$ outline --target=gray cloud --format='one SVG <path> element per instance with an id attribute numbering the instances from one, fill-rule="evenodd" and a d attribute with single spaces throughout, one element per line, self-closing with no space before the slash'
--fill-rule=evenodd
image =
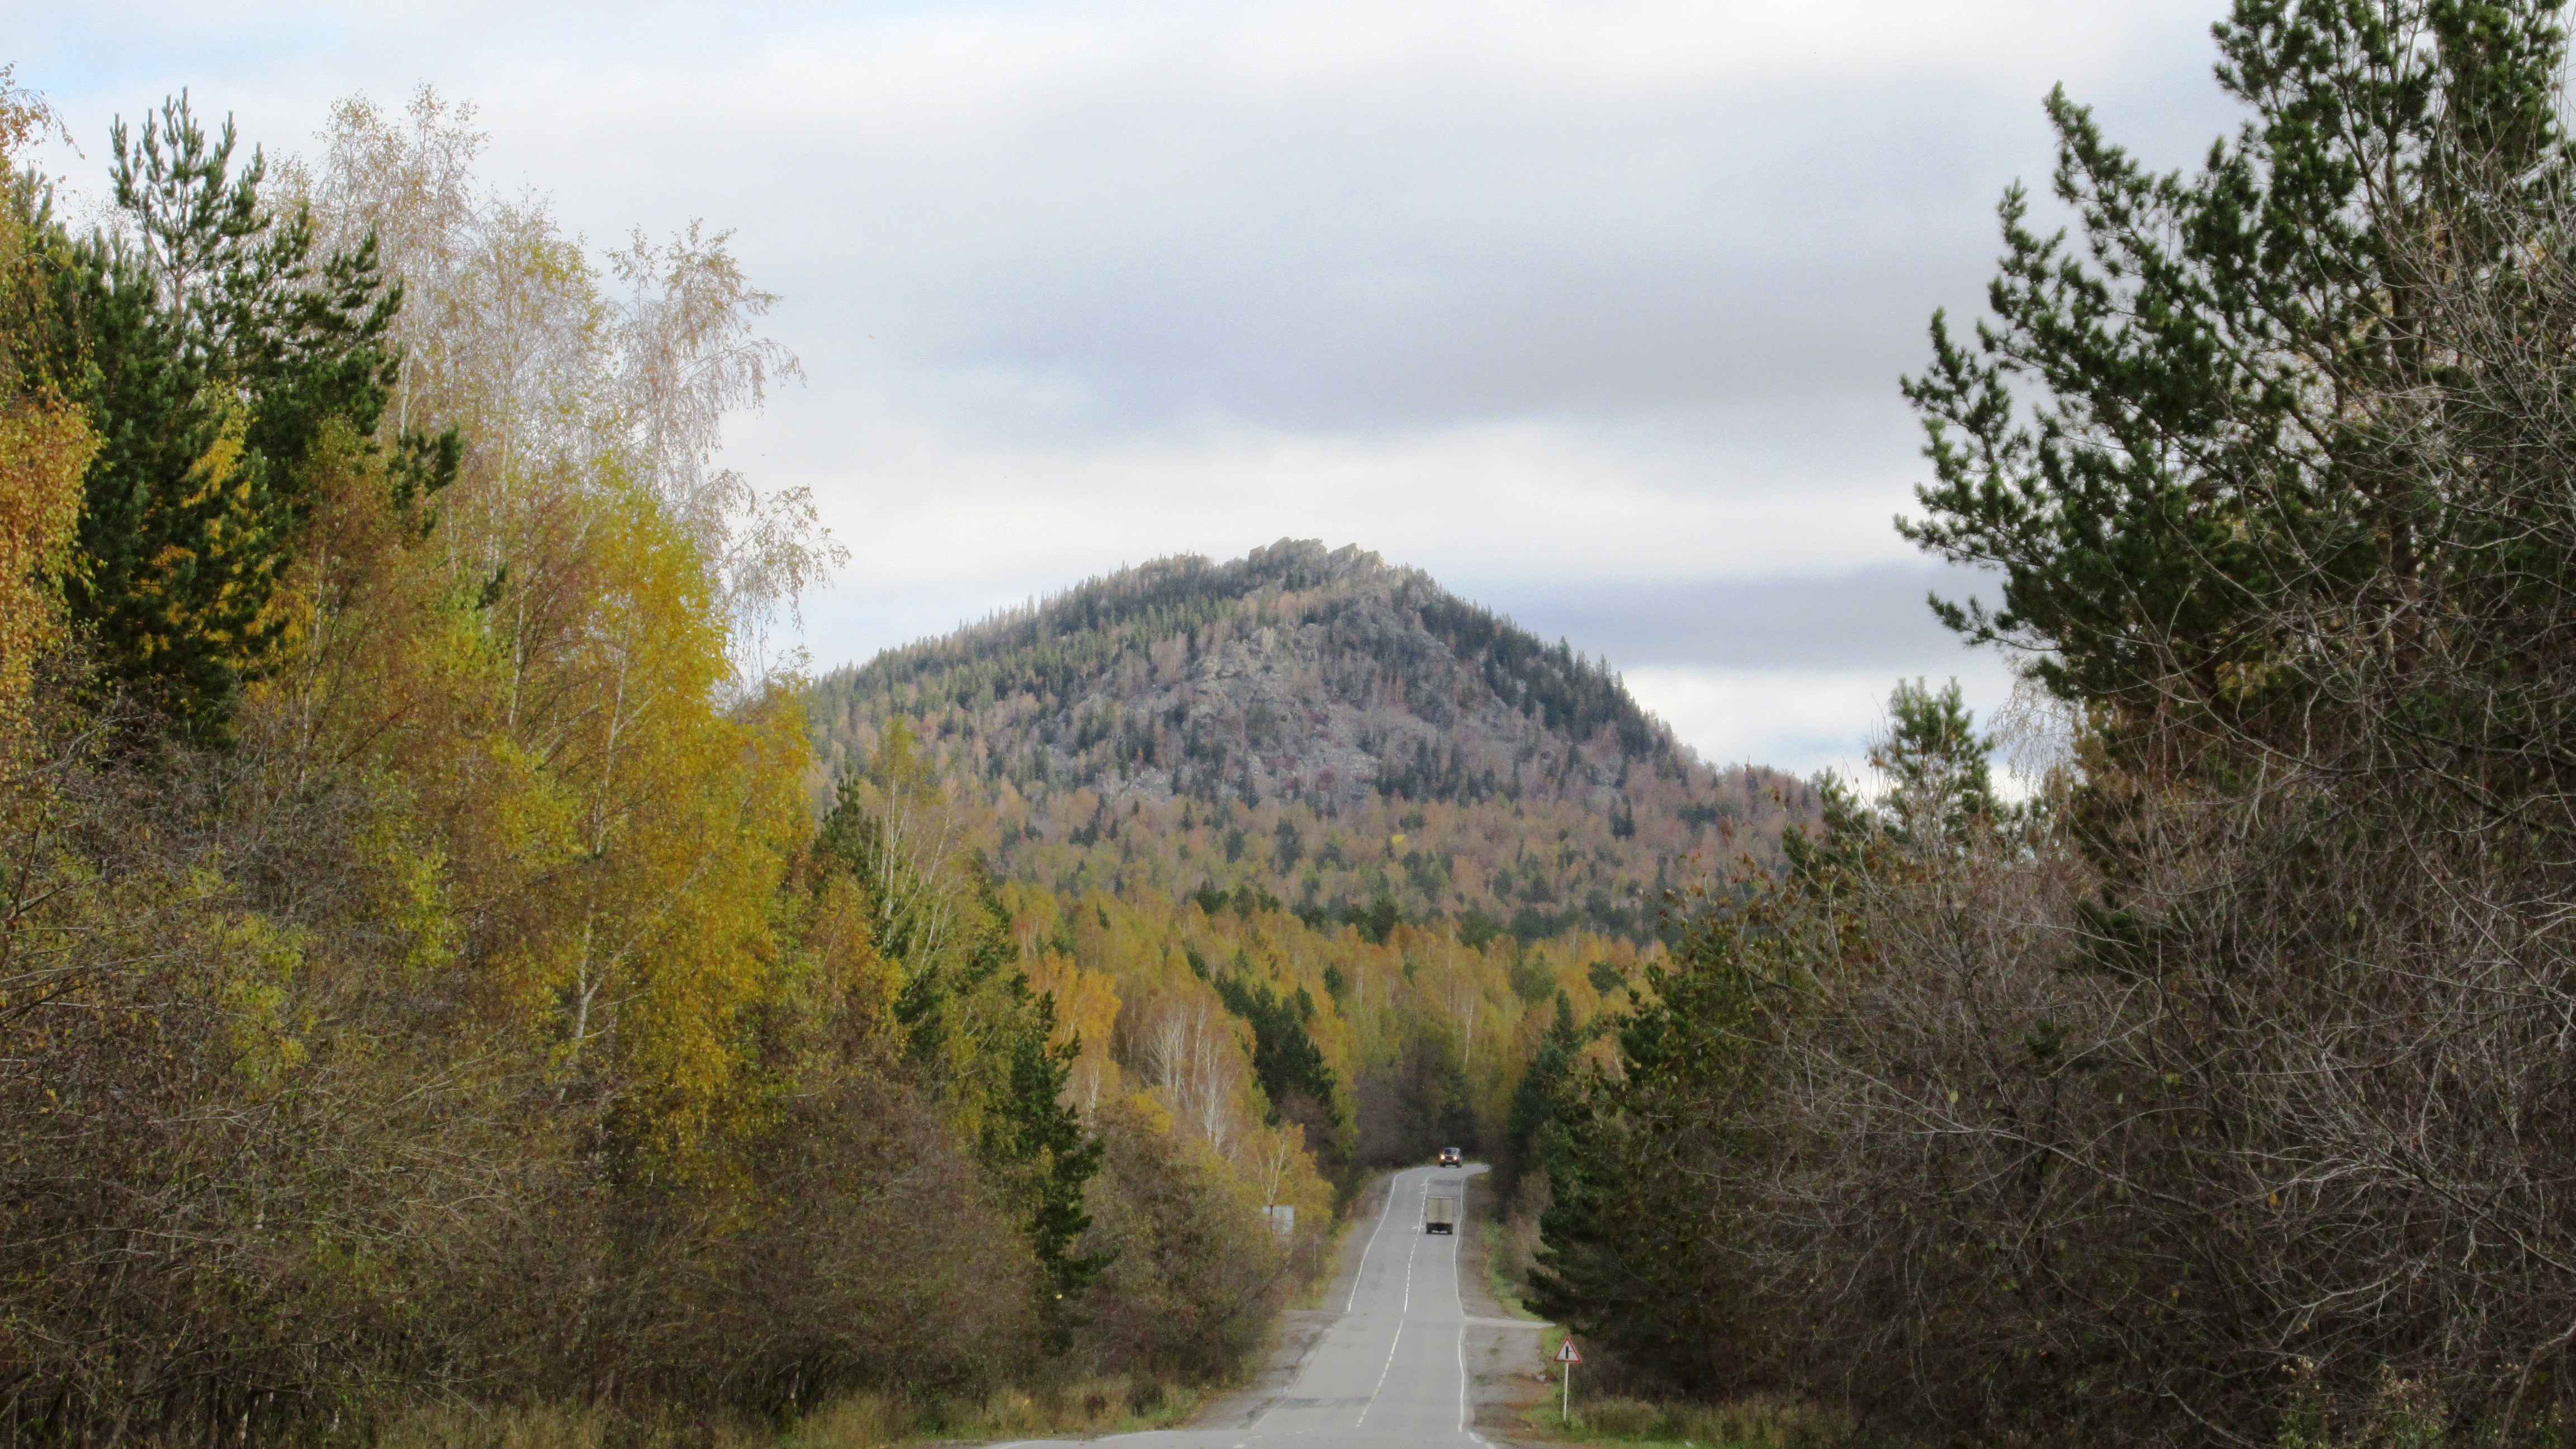
<path id="1" fill-rule="evenodd" d="M 294 8 L 253 1 L 193 30 L 189 7 L 131 5 L 172 25 L 39 20 L 28 39 L 87 132 L 177 83 L 273 115 L 295 94 L 305 115 L 272 145 L 294 146 L 333 92 L 403 87 L 421 70 L 485 104 L 502 168 L 519 167 L 597 235 L 704 214 L 740 228 L 743 255 L 790 300 L 781 325 L 816 364 L 868 356 L 896 369 L 912 403 L 999 431 L 1149 432 L 1207 419 L 1322 432 L 1438 427 L 1534 416 L 1602 422 L 1698 416 L 1736 404 L 1882 395 L 1919 356 L 1933 306 L 1975 307 L 1994 245 L 1991 208 L 2003 180 L 2045 171 L 2039 94 L 2071 65 L 2152 130 L 2187 112 L 2205 59 L 2196 0 L 2168 0 L 2125 25 L 2057 23 L 2067 58 L 2014 55 L 2003 32 L 1913 58 L 1873 56 L 1867 31 L 1817 35 L 1853 51 L 1736 56 L 1751 11 L 1673 9 L 1658 56 L 1552 57 L 1512 26 L 1549 33 L 1543 5 L 1431 40 L 1359 11 L 1318 5 L 1317 51 L 1343 44 L 1357 60 L 1273 60 L 1301 8 L 1250 5 L 1230 19 L 1167 4 L 864 6 L 777 5 L 715 13 L 686 6 L 475 5 L 470 26 L 428 25 L 421 6 Z M 2110 58 L 2088 53 L 2094 29 L 2154 42 Z M 130 47 L 135 33 L 185 35 L 190 44 Z M 1959 31 L 1978 32 L 1977 5 L 1952 5 Z M 258 51 L 214 44 L 225 32 L 258 37 Z M 1618 32 L 1619 6 L 1589 28 Z"/>
<path id="2" fill-rule="evenodd" d="M 1164 96 L 1160 123 L 1204 131 L 1203 148 L 1177 160 L 1157 155 L 1157 135 L 1100 119 L 1015 157 L 1014 187 L 878 164 L 864 137 L 839 157 L 838 187 L 861 201 L 825 231 L 884 285 L 845 297 L 837 326 L 872 333 L 917 368 L 1019 378 L 1033 391 L 1070 390 L 1093 425 L 1151 428 L 1207 416 L 1303 430 L 1439 426 L 1537 414 L 1600 420 L 1697 412 L 1735 402 L 1885 391 L 1922 353 L 1922 328 L 1935 305 L 1976 302 L 1993 245 L 1994 186 L 1965 178 L 2011 174 L 1999 137 L 2030 140 L 2035 97 L 2008 106 L 1959 86 L 1826 101 L 1808 88 L 1755 87 L 1580 116 L 1501 94 L 1372 97 L 1359 116 L 1248 116 L 1210 96 Z"/>
<path id="3" fill-rule="evenodd" d="M 810 485 L 855 558 L 847 578 L 808 609 L 818 661 L 836 664 L 1015 599 L 1170 550 L 1229 556 L 1283 534 L 1360 542 L 1643 677 L 1712 757 L 1817 754 L 1900 672 L 1998 677 L 1928 619 L 1921 595 L 1971 582 L 1904 555 L 1886 526 L 1921 470 L 1895 375 L 1920 365 L 1931 310 L 1977 311 L 1995 247 L 1992 206 L 2009 180 L 2044 181 L 2052 153 L 2038 101 L 2061 78 L 2156 165 L 2190 164 L 2231 114 L 2207 81 L 2207 24 L 2225 0 L 1809 0 L 1787 7 L 1750 0 L 898 0 L 803 0 L 742 6 L 566 0 L 127 0 L 127 4 L 8 8 L 11 51 L 79 128 L 94 178 L 107 122 L 184 85 L 276 150 L 304 145 L 334 98 L 360 89 L 393 101 L 422 79 L 482 104 L 495 183 L 547 190 L 569 222 L 599 241 L 703 218 L 731 228 L 748 273 L 786 298 L 773 321 L 813 378 L 739 433 L 733 461 L 763 486 Z"/>
<path id="4" fill-rule="evenodd" d="M 1997 596 L 1993 579 L 1972 570 L 1933 563 L 1898 563 L 1833 575 L 1647 582 L 1519 585 L 1507 580 L 1460 581 L 1465 591 L 1547 639 L 1564 639 L 1585 653 L 1606 658 L 1620 668 L 1690 667 L 1732 669 L 1812 668 L 1824 663 L 1846 669 L 1941 673 L 1968 668 L 1961 642 L 1931 616 L 1926 595 L 1955 599 Z"/>

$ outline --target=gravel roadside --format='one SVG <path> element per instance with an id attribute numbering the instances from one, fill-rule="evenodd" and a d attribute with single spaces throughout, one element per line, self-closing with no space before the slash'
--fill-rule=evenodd
<path id="1" fill-rule="evenodd" d="M 1521 1445 L 1532 1442 L 1520 1415 L 1546 1398 L 1550 1383 L 1541 1351 L 1542 1322 L 1521 1315 L 1497 1300 L 1491 1290 L 1486 1224 L 1495 1221 L 1499 1209 L 1492 1187 L 1492 1173 L 1469 1178 L 1466 1216 L 1472 1227 L 1461 1247 L 1461 1293 L 1470 1314 L 1481 1322 L 1470 1323 L 1467 1347 L 1477 1433 L 1495 1444 Z"/>

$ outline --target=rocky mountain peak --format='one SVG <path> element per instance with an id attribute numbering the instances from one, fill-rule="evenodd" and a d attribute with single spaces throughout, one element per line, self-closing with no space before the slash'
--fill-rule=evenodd
<path id="1" fill-rule="evenodd" d="M 1777 825 L 1783 781 L 1763 771 L 1711 771 L 1638 706 L 1609 666 L 1537 637 L 1370 551 L 1286 538 L 1223 564 L 1193 555 L 1153 561 L 823 678 L 812 698 L 815 741 L 827 770 L 862 768 L 891 720 L 903 717 L 953 785 L 1010 824 L 994 837 L 1000 863 L 1044 881 L 1132 872 L 1141 859 L 1174 891 L 1241 882 L 1325 913 L 1385 898 L 1410 915 L 1471 910 L 1533 928 L 1577 913 L 1632 935 L 1642 930 L 1677 858 L 1736 826 Z M 1163 854 L 1126 833 L 1162 829 L 1183 842 L 1206 822 L 1221 829 L 1214 853 L 1177 843 Z M 1508 841 L 1519 865 L 1478 871 L 1462 885 L 1457 860 L 1501 850 Z M 1547 820 L 1543 866 L 1531 866 L 1526 836 L 1535 817 Z M 1371 842 L 1365 856 L 1336 843 L 1348 822 Z M 1127 837 L 1111 872 L 1101 843 Z M 1247 847 L 1249 823 L 1268 843 Z"/>

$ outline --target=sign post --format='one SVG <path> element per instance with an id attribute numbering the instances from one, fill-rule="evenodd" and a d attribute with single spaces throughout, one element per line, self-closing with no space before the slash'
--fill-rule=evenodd
<path id="1" fill-rule="evenodd" d="M 1555 1357 L 1557 1362 L 1563 1366 L 1562 1377 L 1561 1419 L 1570 1423 L 1570 1388 L 1572 1367 L 1581 1361 L 1581 1357 L 1572 1338 L 1568 1336 L 1563 1342 Z"/>

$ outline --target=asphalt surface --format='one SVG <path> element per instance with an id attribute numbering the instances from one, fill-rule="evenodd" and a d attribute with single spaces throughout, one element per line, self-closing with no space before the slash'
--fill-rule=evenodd
<path id="1" fill-rule="evenodd" d="M 1343 1299 L 1339 1318 L 1322 1333 L 1289 1385 L 1240 1427 L 1198 1427 L 1112 1436 L 1090 1441 L 1015 1440 L 997 1448 L 1084 1441 L 1124 1449 L 1252 1449 L 1256 1446 L 1294 1446 L 1298 1449 L 1483 1446 L 1489 1442 L 1473 1431 L 1468 1346 L 1470 1330 L 1487 1324 L 1469 1313 L 1460 1290 L 1460 1237 L 1422 1231 L 1422 1207 L 1433 1182 L 1449 1183 L 1462 1199 L 1465 1178 L 1486 1169 L 1473 1165 L 1461 1168 L 1416 1168 L 1396 1174 Z"/>

